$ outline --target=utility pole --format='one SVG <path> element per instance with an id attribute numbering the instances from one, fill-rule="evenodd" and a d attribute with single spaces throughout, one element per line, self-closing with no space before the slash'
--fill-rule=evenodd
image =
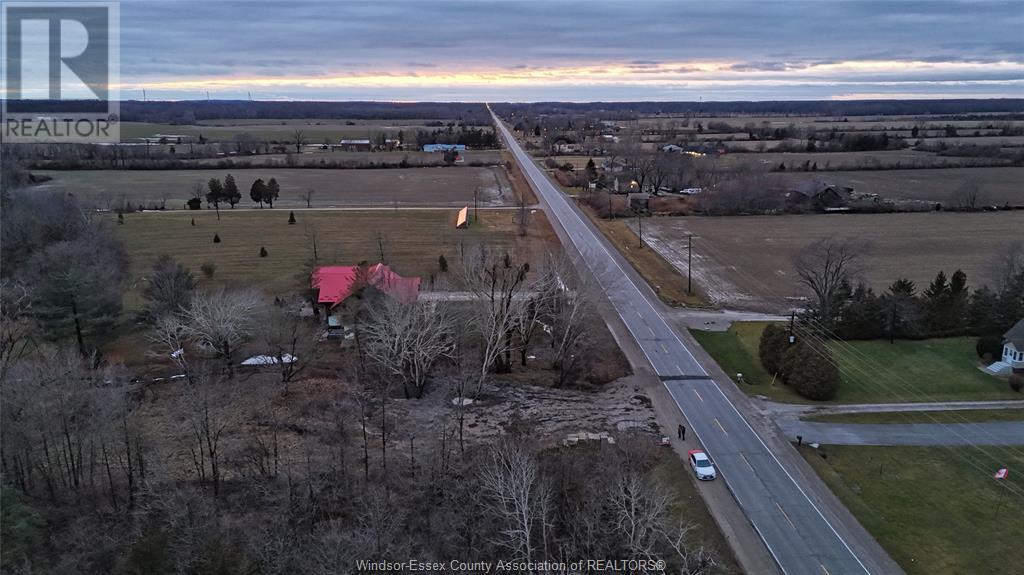
<path id="1" fill-rule="evenodd" d="M 688 295 L 692 295 L 692 234 L 688 234 L 688 242 L 687 251 L 688 255 L 687 276 L 687 291 Z"/>
<path id="2" fill-rule="evenodd" d="M 474 222 L 478 222 L 478 198 L 479 188 L 474 188 Z"/>
<path id="3" fill-rule="evenodd" d="M 795 311 L 791 311 L 791 315 L 789 325 L 789 335 L 788 339 L 790 346 L 795 342 L 795 335 L 794 331 L 795 321 Z"/>

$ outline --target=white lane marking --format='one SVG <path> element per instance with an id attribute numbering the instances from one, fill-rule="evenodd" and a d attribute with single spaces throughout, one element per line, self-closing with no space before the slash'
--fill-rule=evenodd
<path id="1" fill-rule="evenodd" d="M 774 453 L 768 447 L 760 436 L 753 429 L 747 421 L 720 388 L 716 385 L 715 387 L 740 419 L 747 427 L 772 458 L 816 512 L 864 571 L 870 575 L 870 572 L 863 563 L 824 515 L 818 507 L 796 481 Z"/>
<path id="2" fill-rule="evenodd" d="M 790 524 L 792 529 L 797 530 L 795 525 L 789 516 L 780 504 L 776 501 L 776 506 Z"/>
<path id="3" fill-rule="evenodd" d="M 744 453 L 740 452 L 741 457 L 748 466 L 749 467 L 751 471 L 755 471 L 752 465 L 745 455 Z"/>
<path id="4" fill-rule="evenodd" d="M 719 426 L 720 430 L 726 435 L 728 435 L 728 432 L 727 432 L 718 418 L 714 418 L 715 423 Z"/>
<path id="5" fill-rule="evenodd" d="M 702 402 L 704 401 L 703 398 L 696 389 L 693 389 L 694 392 L 698 399 Z"/>
<path id="6" fill-rule="evenodd" d="M 662 316 L 616 260 L 592 230 L 585 225 L 581 217 L 568 203 L 549 182 L 545 182 L 551 190 L 552 197 L 557 198 L 564 203 L 564 209 L 568 210 L 608 257 L 638 293 L 645 302 L 670 332 L 682 348 L 691 358 L 703 375 L 708 375 L 692 353 L 681 341 L 678 335 L 667 324 Z M 714 385 L 725 401 L 730 406 L 772 458 L 816 512 L 859 565 L 866 573 L 870 574 L 870 572 L 817 506 L 800 486 L 780 461 L 764 442 L 762 438 L 757 434 L 731 401 L 717 385 Z M 539 177 L 544 178 L 534 163 L 527 157 L 501 122 L 494 115 L 494 120 L 501 130 L 513 153 L 525 170 L 526 174 L 533 184 L 537 193 L 548 203 L 553 203 L 540 191 L 541 186 L 532 172 L 536 172 Z M 624 322 L 638 344 L 638 346 L 649 362 L 653 366 L 653 362 L 637 336 L 628 323 Z M 574 238 L 570 235 L 573 244 L 582 254 L 583 250 Z M 761 538 L 775 557 L 775 553 L 762 534 Z M 671 396 L 671 390 L 668 386 L 668 381 L 663 383 Z M 587 264 L 597 278 L 597 272 L 594 268 Z M 776 561 L 782 569 L 781 563 L 776 556 Z M 562 225 L 568 235 L 569 230 Z M 610 293 L 604 288 L 610 299 Z M 618 309 L 613 300 L 612 305 Z M 678 407 L 682 411 L 681 406 L 676 402 Z M 755 527 L 760 535 L 760 530 Z"/>

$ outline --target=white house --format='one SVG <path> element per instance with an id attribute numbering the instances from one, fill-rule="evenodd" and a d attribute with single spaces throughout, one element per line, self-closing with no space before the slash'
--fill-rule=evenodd
<path id="1" fill-rule="evenodd" d="M 1006 363 L 1015 371 L 1024 370 L 1024 319 L 1021 319 L 1008 331 L 1004 335 L 1004 344 L 1002 358 L 1002 362 Z"/>
<path id="2" fill-rule="evenodd" d="M 1000 360 L 993 363 L 986 368 L 987 371 L 996 375 L 1008 375 L 1014 372 L 1024 372 L 1024 319 L 1021 319 L 1008 331 L 1004 335 L 1004 341 L 1002 354 Z"/>

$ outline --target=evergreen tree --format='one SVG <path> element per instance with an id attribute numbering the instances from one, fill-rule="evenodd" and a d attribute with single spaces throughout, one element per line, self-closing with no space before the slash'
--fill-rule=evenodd
<path id="1" fill-rule="evenodd" d="M 438 262 L 438 267 L 440 272 L 444 273 L 448 271 L 448 262 L 443 254 L 439 255 Z"/>
<path id="2" fill-rule="evenodd" d="M 224 187 L 220 180 L 216 178 L 211 178 L 207 184 L 208 192 L 205 197 L 208 204 L 212 204 L 215 208 L 218 220 L 220 219 L 219 214 L 219 204 L 224 198 Z"/>
<path id="3" fill-rule="evenodd" d="M 266 185 L 261 178 L 257 178 L 250 187 L 250 198 L 255 202 L 259 203 L 261 209 L 266 195 Z"/>
<path id="4" fill-rule="evenodd" d="M 223 199 L 228 202 L 232 209 L 241 199 L 241 195 L 235 180 L 231 174 L 228 174 L 225 178 L 223 186 Z"/>
<path id="5" fill-rule="evenodd" d="M 825 401 L 835 398 L 841 383 L 841 376 L 827 347 L 816 348 L 804 343 L 799 343 L 791 346 L 787 351 L 785 363 L 792 367 L 787 377 L 786 383 L 798 394 L 805 398 L 817 401 Z"/>
<path id="6" fill-rule="evenodd" d="M 119 245 L 108 239 L 96 235 L 55 243 L 34 254 L 25 265 L 29 279 L 33 287 L 31 313 L 42 328 L 41 333 L 48 339 L 55 340 L 74 336 L 79 352 L 85 357 L 98 347 L 94 339 L 110 333 L 117 324 L 122 307 L 121 286 L 125 264 L 124 252 Z"/>
<path id="7" fill-rule="evenodd" d="M 280 189 L 279 185 L 275 178 L 270 178 L 266 185 L 265 192 L 263 198 L 266 203 L 272 208 L 275 200 L 279 197 Z"/>
<path id="8" fill-rule="evenodd" d="M 259 257 L 263 258 L 268 256 L 268 253 L 264 246 L 261 246 L 259 253 Z"/>
<path id="9" fill-rule="evenodd" d="M 883 303 L 871 288 L 860 282 L 850 295 L 843 308 L 835 329 L 836 335 L 842 339 L 874 339 L 883 336 L 885 328 L 885 312 Z"/>
<path id="10" fill-rule="evenodd" d="M 783 358 L 790 345 L 788 329 L 775 323 L 771 323 L 765 327 L 761 336 L 758 351 L 760 360 L 762 365 L 769 374 L 776 374 L 781 372 Z"/>
<path id="11" fill-rule="evenodd" d="M 986 285 L 973 291 L 968 309 L 968 322 L 973 332 L 982 335 L 1001 336 L 1003 332 L 998 329 L 1001 324 L 1000 317 L 999 296 Z"/>
<path id="12" fill-rule="evenodd" d="M 944 272 L 940 270 L 935 278 L 924 292 L 925 325 L 927 330 L 931 332 L 943 331 L 949 327 L 949 323 L 947 314 L 949 310 L 949 284 Z"/>
<path id="13" fill-rule="evenodd" d="M 289 225 L 293 225 L 296 223 L 296 219 L 294 213 L 294 211 L 290 211 L 288 222 Z"/>
<path id="14" fill-rule="evenodd" d="M 219 234 L 215 233 L 215 235 L 213 239 L 213 243 L 221 243 L 221 239 L 219 236 Z"/>
<path id="15" fill-rule="evenodd" d="M 890 341 L 896 338 L 916 334 L 919 326 L 920 312 L 915 283 L 905 278 L 899 278 L 891 284 L 885 297 L 884 307 L 887 314 L 887 331 Z"/>

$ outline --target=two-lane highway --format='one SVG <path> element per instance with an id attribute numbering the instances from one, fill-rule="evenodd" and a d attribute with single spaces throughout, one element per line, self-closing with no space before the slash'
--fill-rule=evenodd
<path id="1" fill-rule="evenodd" d="M 846 575 L 870 572 L 866 566 L 730 401 L 678 336 L 649 298 L 649 292 L 641 290 L 584 219 L 578 208 L 561 193 L 522 149 L 504 124 L 495 116 L 495 123 L 554 224 L 560 225 L 603 290 L 656 373 L 661 379 L 715 463 L 723 479 L 782 570 L 788 574 Z"/>

